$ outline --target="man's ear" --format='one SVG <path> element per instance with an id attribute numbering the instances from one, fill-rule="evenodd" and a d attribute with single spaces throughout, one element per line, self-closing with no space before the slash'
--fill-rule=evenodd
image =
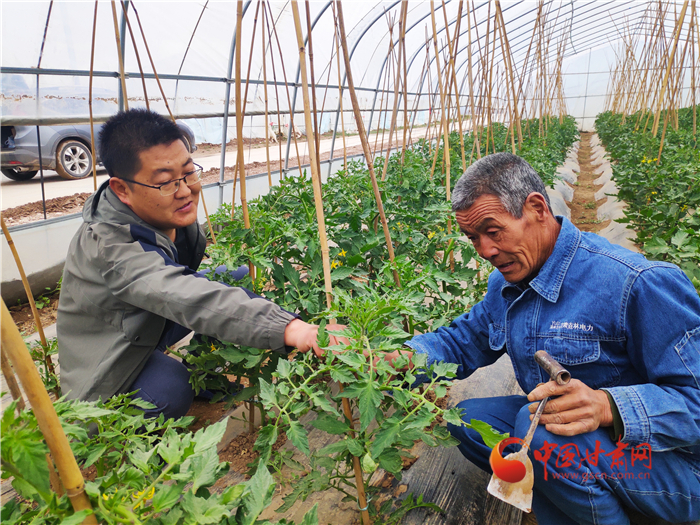
<path id="1" fill-rule="evenodd" d="M 545 197 L 541 193 L 535 192 L 531 192 L 526 199 L 524 208 L 534 214 L 539 221 L 544 221 L 551 213 Z"/>
<path id="2" fill-rule="evenodd" d="M 117 196 L 120 200 L 120 201 L 130 207 L 131 201 L 131 189 L 125 181 L 116 177 L 110 177 L 109 181 L 109 185 L 112 190 Z"/>

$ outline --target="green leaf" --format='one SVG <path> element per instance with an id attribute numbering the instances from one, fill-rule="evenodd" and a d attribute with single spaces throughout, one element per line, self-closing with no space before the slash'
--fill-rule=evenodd
<path id="1" fill-rule="evenodd" d="M 368 473 L 372 473 L 377 469 L 378 465 L 373 459 L 370 453 L 367 453 L 362 457 L 361 464 L 363 472 Z"/>
<path id="2" fill-rule="evenodd" d="M 348 449 L 347 443 L 348 439 L 346 439 L 330 444 L 316 452 L 315 455 L 320 456 L 327 456 L 335 454 L 342 452 L 346 452 Z"/>
<path id="3" fill-rule="evenodd" d="M 488 424 L 479 420 L 471 419 L 470 426 L 480 434 L 484 442 L 489 448 L 493 448 L 501 441 L 509 436 L 509 433 L 501 434 Z"/>
<path id="4" fill-rule="evenodd" d="M 330 346 L 330 337 L 326 329 L 326 321 L 322 320 L 319 325 L 318 329 L 317 338 L 317 343 L 321 349 Z"/>
<path id="5" fill-rule="evenodd" d="M 220 524 L 223 518 L 228 515 L 230 511 L 223 505 L 215 504 L 208 499 L 196 496 L 190 490 L 184 494 L 181 506 L 190 517 L 184 521 L 187 523 L 196 523 L 199 525 Z M 251 525 L 252 522 L 247 522 L 246 525 Z"/>
<path id="6" fill-rule="evenodd" d="M 370 448 L 373 458 L 379 457 L 385 449 L 392 446 L 401 428 L 398 420 L 391 418 L 385 422 L 377 432 Z"/>
<path id="7" fill-rule="evenodd" d="M 353 368 L 358 369 L 365 365 L 367 361 L 364 355 L 357 353 L 353 351 L 349 351 L 338 354 L 338 359 L 349 366 Z"/>
<path id="8" fill-rule="evenodd" d="M 273 386 L 262 378 L 259 378 L 260 390 L 259 396 L 265 408 L 276 406 L 276 396 L 275 391 Z"/>
<path id="9" fill-rule="evenodd" d="M 228 418 L 199 430 L 195 434 L 193 438 L 195 443 L 195 453 L 203 451 L 207 449 L 216 447 L 221 441 L 226 430 L 228 422 Z"/>
<path id="10" fill-rule="evenodd" d="M 192 490 L 196 493 L 200 487 L 207 487 L 213 485 L 216 480 L 216 475 L 219 465 L 219 458 L 215 448 L 208 448 L 203 453 L 191 456 L 185 462 L 190 462 L 192 475 Z M 185 464 L 183 462 L 183 469 Z"/>
<path id="11" fill-rule="evenodd" d="M 345 421 L 341 421 L 327 413 L 321 413 L 312 423 L 313 427 L 333 435 L 339 435 L 348 433 L 351 430 Z"/>
<path id="12" fill-rule="evenodd" d="M 315 393 L 311 398 L 314 405 L 318 408 L 332 414 L 338 416 L 340 415 L 336 408 L 333 406 L 325 395 L 321 393 Z"/>
<path id="13" fill-rule="evenodd" d="M 85 469 L 92 465 L 98 459 L 104 455 L 108 448 L 108 445 L 103 445 L 93 449 L 88 455 L 82 468 Z"/>
<path id="14" fill-rule="evenodd" d="M 241 504 L 236 515 L 237 525 L 253 525 L 262 511 L 270 504 L 276 485 L 273 478 L 262 461 L 260 461 L 255 474 L 250 480 L 245 483 L 245 488 L 241 500 Z"/>
<path id="15" fill-rule="evenodd" d="M 365 450 L 363 445 L 356 438 L 346 439 L 346 444 L 349 451 L 353 456 L 360 457 L 365 454 Z"/>
<path id="16" fill-rule="evenodd" d="M 292 372 L 292 364 L 288 360 L 284 359 L 279 359 L 277 366 L 277 372 L 281 378 L 288 379 Z"/>
<path id="17" fill-rule="evenodd" d="M 359 402 L 361 429 L 363 431 L 367 429 L 367 428 L 375 418 L 384 396 L 384 395 L 374 383 L 367 382 L 363 382 L 362 388 L 359 397 Z"/>
<path id="18" fill-rule="evenodd" d="M 171 509 L 179 500 L 182 495 L 182 491 L 184 486 L 183 482 L 178 484 L 162 484 L 156 487 L 156 491 L 152 501 L 153 508 L 154 512 L 159 512 Z"/>
<path id="19" fill-rule="evenodd" d="M 331 281 L 337 281 L 349 277 L 353 272 L 355 268 L 348 266 L 343 266 L 332 271 L 331 276 Z"/>
<path id="20" fill-rule="evenodd" d="M 357 380 L 353 373 L 348 370 L 344 369 L 339 369 L 333 368 L 330 372 L 331 377 L 334 381 L 345 384 L 349 384 Z"/>
<path id="21" fill-rule="evenodd" d="M 393 448 L 389 448 L 382 453 L 378 458 L 379 465 L 388 472 L 395 474 L 399 473 L 402 468 L 402 462 L 401 457 L 398 451 Z"/>
<path id="22" fill-rule="evenodd" d="M 455 408 L 451 408 L 444 411 L 442 415 L 445 421 L 452 424 L 456 426 L 462 426 L 463 422 L 461 415 L 464 409 Z"/>
<path id="23" fill-rule="evenodd" d="M 290 426 L 286 433 L 288 438 L 296 448 L 308 456 L 310 453 L 308 439 L 308 435 L 302 424 L 298 421 L 291 421 Z"/>
<path id="24" fill-rule="evenodd" d="M 277 426 L 268 424 L 259 431 L 257 440 L 254 445 L 254 450 L 258 451 L 262 451 L 268 448 L 272 447 L 277 440 L 278 435 L 278 431 Z"/>
<path id="25" fill-rule="evenodd" d="M 171 464 L 177 463 L 181 461 L 182 455 L 180 436 L 172 428 L 167 430 L 157 448 L 158 453 L 166 463 Z"/>
<path id="26" fill-rule="evenodd" d="M 49 473 L 46 456 L 48 449 L 44 442 L 37 442 L 30 439 L 20 439 L 12 440 L 10 454 L 15 467 L 21 473 L 23 480 L 33 487 L 44 497 L 50 494 Z M 7 447 L 8 443 L 3 443 L 2 447 Z"/>
<path id="27" fill-rule="evenodd" d="M 64 519 L 60 523 L 60 525 L 78 525 L 82 524 L 85 519 L 89 516 L 93 514 L 92 510 L 85 509 L 80 511 L 76 512 L 70 516 Z"/>
<path id="28" fill-rule="evenodd" d="M 673 244 L 679 248 L 688 240 L 689 236 L 689 235 L 686 231 L 680 230 L 671 238 L 672 245 Z"/>
<path id="29" fill-rule="evenodd" d="M 301 525 L 318 525 L 318 502 L 304 515 Z"/>

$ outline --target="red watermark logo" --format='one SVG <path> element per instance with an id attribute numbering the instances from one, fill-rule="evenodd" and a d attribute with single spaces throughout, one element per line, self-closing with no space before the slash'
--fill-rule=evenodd
<path id="1" fill-rule="evenodd" d="M 642 443 L 636 446 L 630 446 L 626 443 L 617 442 L 615 450 L 608 452 L 601 448 L 600 441 L 596 440 L 595 448 L 592 452 L 586 449 L 585 454 L 581 454 L 578 447 L 575 443 L 568 443 L 561 446 L 555 443 L 550 443 L 545 440 L 541 448 L 533 451 L 534 459 L 544 464 L 544 480 L 548 479 L 548 463 L 552 456 L 555 449 L 559 448 L 555 463 L 555 468 L 568 468 L 573 467 L 579 470 L 584 462 L 593 467 L 597 467 L 601 454 L 611 458 L 610 468 L 618 472 L 604 473 L 590 473 L 586 471 L 583 476 L 584 480 L 609 477 L 618 478 L 635 477 L 634 473 L 627 473 L 628 462 L 625 453 L 626 448 L 630 453 L 631 467 L 637 462 L 651 471 L 652 461 L 650 444 Z M 516 436 L 501 441 L 492 450 L 489 461 L 494 474 L 505 482 L 514 483 L 520 481 L 525 477 L 526 471 L 525 465 L 517 459 L 509 460 L 503 457 L 503 451 L 509 444 L 519 444 L 524 446 L 524 441 Z M 556 478 L 563 477 L 569 478 L 576 473 L 568 473 L 564 476 L 555 475 Z M 641 479 L 645 479 L 649 476 L 640 476 L 643 472 L 636 475 Z"/>

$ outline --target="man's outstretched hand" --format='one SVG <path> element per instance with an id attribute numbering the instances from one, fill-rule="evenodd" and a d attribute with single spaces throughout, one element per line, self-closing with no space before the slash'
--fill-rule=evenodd
<path id="1" fill-rule="evenodd" d="M 320 348 L 317 341 L 318 333 L 318 326 L 307 323 L 299 319 L 295 319 L 288 324 L 285 330 L 284 336 L 285 344 L 288 346 L 296 347 L 300 352 L 304 353 L 313 348 L 314 353 L 319 357 L 323 356 L 324 351 Z M 328 334 L 330 338 L 330 345 L 335 345 L 343 342 L 347 343 L 345 339 Z M 345 325 L 331 324 L 327 324 L 325 330 L 334 331 L 345 329 Z"/>
<path id="2" fill-rule="evenodd" d="M 611 407 L 607 395 L 604 391 L 592 389 L 579 380 L 573 379 L 567 384 L 562 386 L 553 381 L 540 385 L 531 391 L 528 396 L 528 401 L 539 401 L 546 397 L 561 396 L 547 402 L 539 423 L 544 425 L 548 431 L 558 435 L 572 436 L 593 431 L 600 427 L 612 426 L 613 422 Z M 531 414 L 535 412 L 539 403 L 534 403 L 529 406 Z"/>

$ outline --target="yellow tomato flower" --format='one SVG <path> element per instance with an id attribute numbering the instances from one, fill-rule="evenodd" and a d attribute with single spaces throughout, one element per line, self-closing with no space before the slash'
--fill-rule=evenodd
<path id="1" fill-rule="evenodd" d="M 331 262 L 331 268 L 334 269 L 339 266 L 339 262 L 336 260 L 335 260 Z"/>
<path id="2" fill-rule="evenodd" d="M 427 239 L 431 239 L 435 236 L 435 232 L 433 231 L 432 231 L 430 232 L 429 232 L 427 236 L 429 238 Z"/>
<path id="3" fill-rule="evenodd" d="M 347 253 L 344 249 L 337 255 L 340 257 L 344 257 L 348 254 Z"/>

